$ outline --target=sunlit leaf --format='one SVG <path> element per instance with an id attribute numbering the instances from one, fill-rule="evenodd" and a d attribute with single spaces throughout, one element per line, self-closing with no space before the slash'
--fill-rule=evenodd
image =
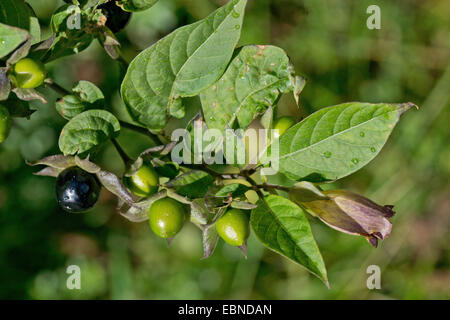
<path id="1" fill-rule="evenodd" d="M 26 30 L 21 29 L 11 26 L 0 23 L 0 58 L 4 57 L 10 53 L 26 40 L 29 34 Z"/>
<path id="2" fill-rule="evenodd" d="M 116 117 L 109 112 L 104 110 L 89 110 L 78 115 L 69 121 L 62 130 L 59 140 L 59 146 L 62 152 L 67 155 L 81 154 L 109 140 L 118 136 L 120 129 L 120 124 Z"/>
<path id="3" fill-rule="evenodd" d="M 195 96 L 219 79 L 230 60 L 240 35 L 246 0 L 233 0 L 213 13 L 205 19 L 193 24 L 178 29 L 138 55 L 132 62 L 129 67 L 121 87 L 122 97 L 132 116 L 139 123 L 151 129 L 161 129 L 167 124 L 169 113 L 180 115 L 180 107 L 173 108 L 174 105 L 179 107 L 181 97 Z"/>
<path id="4" fill-rule="evenodd" d="M 252 210 L 250 222 L 253 230 L 258 238 L 264 245 L 273 250 L 299 264 L 328 284 L 327 275 L 324 262 L 314 238 L 308 221 L 302 209 L 288 199 L 275 195 L 268 195 L 264 200 L 260 199 L 257 208 Z"/>
<path id="5" fill-rule="evenodd" d="M 291 80 L 293 76 L 293 68 L 287 55 L 282 49 L 272 46 L 259 46 L 253 45 L 240 48 L 224 75 L 216 83 L 201 94 L 202 107 L 206 122 L 209 129 L 218 129 L 222 131 L 228 127 L 233 128 L 235 125 L 240 128 L 246 129 L 255 118 L 265 112 L 270 107 L 274 106 L 282 93 L 294 90 Z"/>
<path id="6" fill-rule="evenodd" d="M 308 117 L 284 133 L 280 139 L 280 171 L 290 178 L 296 180 L 304 179 L 311 181 L 318 181 L 335 180 L 346 176 L 360 169 L 370 162 L 381 150 L 403 113 L 409 109 L 414 104 L 380 104 L 358 103 L 347 103 L 322 109 Z"/>

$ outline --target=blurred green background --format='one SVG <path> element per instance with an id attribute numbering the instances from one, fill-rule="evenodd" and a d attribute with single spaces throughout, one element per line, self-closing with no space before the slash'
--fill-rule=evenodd
<path id="1" fill-rule="evenodd" d="M 373 1 L 359 0 L 249 0 L 241 44 L 274 44 L 286 49 L 298 71 L 309 79 L 301 99 L 304 109 L 311 112 L 322 107 L 349 101 L 386 102 L 415 102 L 421 109 L 406 113 L 380 156 L 363 170 L 328 187 L 343 187 L 371 198 L 378 203 L 395 205 L 397 214 L 393 219 L 393 233 L 375 250 L 363 239 L 339 233 L 312 219 L 312 227 L 328 268 L 331 289 L 293 263 L 263 248 L 252 235 L 249 242 L 248 259 L 244 259 L 238 249 L 220 242 L 214 256 L 202 262 L 201 232 L 192 225 L 186 226 L 170 247 L 151 233 L 147 223 L 132 224 L 115 213 L 115 199 L 105 190 L 97 206 L 91 213 L 76 215 L 64 213 L 56 205 L 53 179 L 31 175 L 38 169 L 26 166 L 25 162 L 58 153 L 57 142 L 59 132 L 65 122 L 54 110 L 55 93 L 42 89 L 49 96 L 49 104 L 31 103 L 38 111 L 28 120 L 16 120 L 9 140 L 0 146 L 0 299 L 337 299 L 450 299 L 450 293 L 450 142 L 450 64 L 450 2 L 446 0 Z M 204 17 L 226 1 L 200 0 L 161 0 L 154 8 L 135 15 L 126 29 L 118 35 L 128 59 L 177 27 Z M 57 60 L 48 65 L 51 77 L 69 89 L 78 80 L 91 80 L 103 89 L 110 108 L 116 112 L 121 109 L 118 89 L 122 78 L 119 64 L 111 60 L 96 42 L 80 55 Z M 61 3 L 55 0 L 28 0 L 38 15 L 47 35 L 50 16 Z M 151 145 L 150 141 L 124 130 L 120 140 L 133 155 Z M 111 145 L 95 158 L 106 168 L 121 174 L 122 163 Z M 72 264 L 80 265 L 82 272 L 82 291 L 66 289 L 66 267 Z M 366 286 L 368 265 L 379 265 L 382 271 L 381 290 L 368 290 Z M 366 9 L 372 3 L 381 7 L 381 30 L 368 30 Z M 281 100 L 280 113 L 296 115 L 293 99 L 287 98 Z"/>

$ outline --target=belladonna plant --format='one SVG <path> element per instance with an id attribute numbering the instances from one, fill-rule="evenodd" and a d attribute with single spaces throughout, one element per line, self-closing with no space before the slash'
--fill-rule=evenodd
<path id="1" fill-rule="evenodd" d="M 89 0 L 67 1 L 51 17 L 52 36 L 46 39 L 41 38 L 38 21 L 28 3 L 16 0 L 1 0 L 0 8 L 0 143 L 7 139 L 14 118 L 33 116 L 27 102 L 36 99 L 46 102 L 43 87 L 53 89 L 60 97 L 55 106 L 57 111 L 67 122 L 61 132 L 58 145 L 61 152 L 28 164 L 45 166 L 35 174 L 57 178 L 57 196 L 62 209 L 79 212 L 89 209 L 97 202 L 101 186 L 117 197 L 117 212 L 128 220 L 138 223 L 147 221 L 158 236 L 173 242 L 185 223 L 193 223 L 201 230 L 203 245 L 203 259 L 211 256 L 220 238 L 246 253 L 247 237 L 253 233 L 263 245 L 302 266 L 328 284 L 325 264 L 311 230 L 307 214 L 314 216 L 333 228 L 346 233 L 363 236 L 374 246 L 391 233 L 392 206 L 379 205 L 364 197 L 345 190 L 323 190 L 323 184 L 343 178 L 359 170 L 370 162 L 380 152 L 403 113 L 415 105 L 408 103 L 374 103 L 352 102 L 323 108 L 298 122 L 295 118 L 278 116 L 277 104 L 283 94 L 292 94 L 298 106 L 306 80 L 297 74 L 286 52 L 281 48 L 265 44 L 237 46 L 241 33 L 247 0 L 231 0 L 204 19 L 177 29 L 141 52 L 129 63 L 120 50 L 120 44 L 115 34 L 125 26 L 133 12 L 150 9 L 158 0 Z M 102 90 L 89 81 L 78 81 L 69 91 L 47 76 L 45 65 L 54 60 L 80 53 L 94 41 L 98 40 L 110 57 L 118 62 L 124 71 L 120 92 L 124 108 L 133 121 L 125 122 L 107 108 Z M 151 137 L 155 143 L 133 160 L 117 141 L 123 127 Z M 96 163 L 96 154 L 107 143 L 112 143 L 125 164 L 124 172 L 109 172 Z M 226 133 L 235 132 L 233 139 L 248 149 L 257 145 L 260 149 L 254 162 L 238 162 L 226 152 L 230 142 Z M 194 136 L 198 128 L 220 133 L 214 140 L 203 139 L 202 144 L 194 143 L 183 149 L 181 162 L 171 157 L 183 138 Z M 239 132 L 248 132 L 255 126 L 268 130 L 265 143 L 249 144 Z M 194 156 L 208 152 L 223 162 L 191 161 Z M 266 170 L 273 167 L 275 159 L 277 171 L 269 175 Z M 278 158 L 265 161 L 276 149 Z M 180 136 L 172 134 L 182 128 L 187 134 Z M 276 129 L 276 135 L 268 134 L 270 129 Z M 11 19 L 19 14 L 23 19 Z"/>

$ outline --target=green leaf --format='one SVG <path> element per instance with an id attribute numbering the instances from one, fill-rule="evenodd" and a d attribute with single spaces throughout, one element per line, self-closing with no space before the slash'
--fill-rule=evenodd
<path id="1" fill-rule="evenodd" d="M 236 209 L 247 210 L 251 210 L 256 208 L 257 206 L 257 205 L 244 201 L 234 201 L 231 203 L 231 207 Z"/>
<path id="2" fill-rule="evenodd" d="M 81 8 L 86 9 L 87 9 L 99 4 L 101 2 L 107 2 L 104 0 L 65 0 L 63 1 L 69 4 L 76 4 L 80 6 Z"/>
<path id="3" fill-rule="evenodd" d="M 78 8 L 68 4 L 61 7 L 53 14 L 51 22 L 52 29 L 54 33 L 54 40 L 49 49 L 41 59 L 46 63 L 65 56 L 79 53 L 84 50 L 90 45 L 94 38 L 93 33 L 93 27 L 98 23 L 100 18 L 89 13 L 89 11 L 78 10 Z M 75 19 L 74 17 L 79 17 Z"/>
<path id="4" fill-rule="evenodd" d="M 347 103 L 322 109 L 316 112 L 288 130 L 280 139 L 280 171 L 290 178 L 296 180 L 302 179 L 317 182 L 339 179 L 353 173 L 369 163 L 381 150 L 402 114 L 414 104 L 380 104 L 358 103 Z"/>
<path id="5" fill-rule="evenodd" d="M 29 13 L 29 26 L 27 30 L 28 30 L 31 36 L 31 42 L 33 45 L 39 43 L 41 40 L 41 29 L 40 25 L 39 20 L 36 15 L 34 10 L 33 9 L 30 4 L 26 3 L 25 4 Z"/>
<path id="6" fill-rule="evenodd" d="M 81 100 L 88 103 L 93 104 L 99 101 L 104 100 L 104 96 L 102 92 L 97 86 L 92 83 L 91 82 L 82 80 L 83 81 L 79 81 L 73 88 L 72 91 L 76 93 L 80 96 Z"/>
<path id="7" fill-rule="evenodd" d="M 110 139 L 118 136 L 120 129 L 120 124 L 116 117 L 107 111 L 101 110 L 89 110 L 78 115 L 69 121 L 62 130 L 59 140 L 59 149 L 66 155 L 71 155 L 84 153 Z"/>
<path id="8" fill-rule="evenodd" d="M 291 81 L 293 69 L 288 57 L 282 49 L 272 46 L 259 46 L 253 45 L 242 47 L 220 80 L 201 94 L 202 107 L 206 122 L 209 129 L 218 129 L 222 131 L 228 127 L 232 128 L 237 127 L 245 129 L 258 116 L 262 114 L 270 107 L 275 105 L 282 93 L 293 91 L 294 87 Z"/>
<path id="9" fill-rule="evenodd" d="M 158 2 L 158 0 L 119 0 L 117 3 L 123 10 L 131 12 L 135 12 L 140 11 L 147 10 Z"/>
<path id="10" fill-rule="evenodd" d="M 71 15 L 75 13 L 74 10 L 70 10 L 68 9 L 74 8 L 72 4 L 68 4 L 60 7 L 54 12 L 51 18 L 50 25 L 54 33 L 61 32 L 59 31 L 67 30 L 67 18 L 71 16 Z"/>
<path id="11" fill-rule="evenodd" d="M 207 173 L 203 171 L 196 170 L 190 171 L 168 182 L 165 186 L 169 188 L 174 188 L 178 194 L 191 198 L 191 199 L 203 197 L 206 193 L 208 189 L 213 183 L 213 178 Z"/>
<path id="12" fill-rule="evenodd" d="M 154 130 L 162 129 L 168 122 L 169 114 L 181 115 L 181 109 L 174 106 L 179 106 L 181 97 L 195 96 L 218 80 L 227 67 L 240 36 L 246 0 L 233 0 L 213 13 L 205 19 L 193 24 L 178 29 L 138 55 L 130 65 L 121 87 L 122 97 L 134 120 L 147 127 Z"/>
<path id="13" fill-rule="evenodd" d="M 239 183 L 234 183 L 225 186 L 218 191 L 215 195 L 217 197 L 227 197 L 232 196 L 234 199 L 234 197 L 238 197 L 244 195 L 249 189 L 249 187 Z"/>
<path id="14" fill-rule="evenodd" d="M 14 50 L 29 37 L 29 33 L 25 30 L 14 27 L 0 23 L 0 58 L 3 58 Z"/>
<path id="15" fill-rule="evenodd" d="M 104 101 L 104 96 L 101 90 L 96 86 L 92 83 L 88 81 L 80 81 L 72 88 L 72 92 L 76 93 L 76 95 L 66 95 L 60 100 L 56 102 L 56 108 L 60 115 L 65 118 L 69 120 L 85 111 L 89 109 L 99 108 Z"/>
<path id="16" fill-rule="evenodd" d="M 56 102 L 55 106 L 59 114 L 66 119 L 69 120 L 85 111 L 87 108 L 87 104 L 82 102 L 77 96 L 73 95 L 66 95 L 61 99 Z"/>
<path id="17" fill-rule="evenodd" d="M 56 59 L 70 55 L 77 54 L 88 48 L 93 40 L 92 34 L 88 34 L 84 31 L 78 32 L 74 32 L 67 36 L 65 34 L 61 34 L 56 37 L 50 49 L 49 48 L 50 53 L 45 58 L 44 64 Z"/>
<path id="18" fill-rule="evenodd" d="M 259 200 L 257 209 L 252 210 L 250 222 L 253 230 L 258 238 L 264 245 L 297 263 L 303 266 L 309 271 L 321 279 L 324 283 L 328 285 L 327 274 L 324 262 L 314 238 L 308 221 L 302 209 L 289 200 L 280 196 L 270 195 L 263 200 Z"/>
<path id="19" fill-rule="evenodd" d="M 40 41 L 40 27 L 37 19 L 31 7 L 27 3 L 22 0 L 0 0 L 0 23 L 7 25 L 13 26 L 28 31 L 31 35 L 33 44 Z"/>
<path id="20" fill-rule="evenodd" d="M 30 13 L 24 1 L 20 0 L 2 0 L 0 3 L 0 23 L 18 27 L 23 29 L 28 30 L 30 21 L 29 22 Z"/>

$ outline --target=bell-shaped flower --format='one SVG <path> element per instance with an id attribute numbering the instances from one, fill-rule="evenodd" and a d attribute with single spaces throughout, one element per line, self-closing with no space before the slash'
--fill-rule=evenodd
<path id="1" fill-rule="evenodd" d="M 316 216 L 329 226 L 335 229 L 345 233 L 364 236 L 372 246 L 377 247 L 378 240 L 382 240 L 389 236 L 392 228 L 392 224 L 389 220 L 395 213 L 392 206 L 388 205 L 384 206 L 379 205 L 368 199 L 362 196 L 346 190 L 331 190 L 327 191 L 321 191 L 322 197 L 317 199 L 310 199 L 313 201 L 299 201 L 299 197 L 296 197 L 295 191 L 291 193 L 291 198 L 313 215 Z"/>

